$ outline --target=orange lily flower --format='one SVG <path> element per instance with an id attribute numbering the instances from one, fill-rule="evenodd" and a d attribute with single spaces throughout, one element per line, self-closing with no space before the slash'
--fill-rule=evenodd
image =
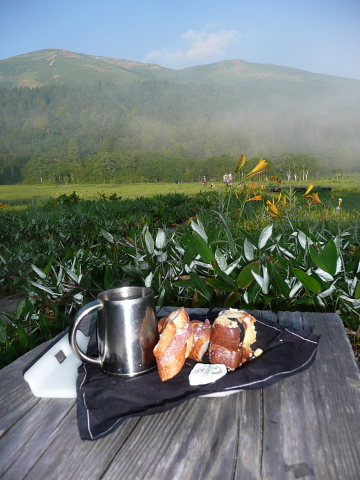
<path id="1" fill-rule="evenodd" d="M 281 217 L 281 213 L 277 206 L 276 207 L 275 203 L 268 200 L 267 203 L 270 207 L 270 210 L 275 213 L 268 212 L 271 216 L 280 217 Z"/>
<path id="2" fill-rule="evenodd" d="M 310 203 L 315 204 L 322 204 L 322 202 L 319 197 L 317 191 L 316 193 L 312 193 L 314 194 L 307 196 L 311 198 L 312 198 L 312 202 Z"/>
<path id="3" fill-rule="evenodd" d="M 258 174 L 264 173 L 267 170 L 265 169 L 264 169 L 260 171 L 256 171 L 255 173 L 251 173 L 245 176 L 247 177 L 244 178 L 250 178 Z"/>
<path id="4" fill-rule="evenodd" d="M 302 196 L 305 196 L 309 194 L 312 190 L 314 188 L 314 184 L 311 184 L 308 188 L 304 195 Z"/>
<path id="5" fill-rule="evenodd" d="M 257 165 L 247 176 L 249 177 L 251 175 L 252 177 L 252 174 L 261 173 L 263 173 L 259 171 L 266 169 L 264 168 L 268 166 L 268 162 L 265 160 L 261 158 Z"/>
<path id="6" fill-rule="evenodd" d="M 241 155 L 239 156 L 239 160 L 235 171 L 237 172 L 237 171 L 245 166 L 247 160 L 247 156 Z"/>
<path id="7" fill-rule="evenodd" d="M 263 196 L 261 195 L 255 195 L 255 196 L 246 200 L 247 202 L 249 201 L 258 200 L 262 200 L 263 198 Z"/>

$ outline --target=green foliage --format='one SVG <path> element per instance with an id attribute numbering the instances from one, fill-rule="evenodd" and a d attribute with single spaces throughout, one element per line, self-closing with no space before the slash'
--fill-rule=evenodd
<path id="1" fill-rule="evenodd" d="M 81 198 L 77 195 L 75 191 L 73 191 L 73 193 L 69 195 L 63 194 L 58 197 L 54 197 L 50 199 L 47 203 L 48 206 L 54 207 L 62 205 L 68 206 L 76 204 L 80 201 L 81 201 Z"/>
<path id="2" fill-rule="evenodd" d="M 145 285 L 153 288 L 158 305 L 173 305 L 270 309 L 274 311 L 300 310 L 307 311 L 334 311 L 340 313 L 349 331 L 356 332 L 359 327 L 360 285 L 360 250 L 359 215 L 337 216 L 337 222 L 325 222 L 318 212 L 324 213 L 324 206 L 317 204 L 310 210 L 306 198 L 296 197 L 282 218 L 271 219 L 266 201 L 247 201 L 248 196 L 240 196 L 237 189 L 209 191 L 193 196 L 173 194 L 130 200 L 112 199 L 100 191 L 98 201 L 81 200 L 77 192 L 59 197 L 60 201 L 42 206 L 32 206 L 21 212 L 1 211 L 0 252 L 0 286 L 5 295 L 22 292 L 26 295 L 16 314 L 8 314 L 8 322 L 0 324 L 0 340 L 3 365 L 64 329 L 77 310 L 103 290 L 123 285 Z"/>

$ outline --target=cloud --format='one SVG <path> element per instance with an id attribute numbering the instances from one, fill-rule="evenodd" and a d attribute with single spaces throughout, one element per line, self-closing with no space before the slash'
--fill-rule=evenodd
<path id="1" fill-rule="evenodd" d="M 145 56 L 144 63 L 157 63 L 172 68 L 182 68 L 199 64 L 206 62 L 214 62 L 218 61 L 226 56 L 226 49 L 238 40 L 239 33 L 235 30 L 221 30 L 216 32 L 212 32 L 205 30 L 201 32 L 197 32 L 191 29 L 180 36 L 185 45 L 184 48 L 173 52 L 166 49 L 158 50 L 154 50 Z"/>

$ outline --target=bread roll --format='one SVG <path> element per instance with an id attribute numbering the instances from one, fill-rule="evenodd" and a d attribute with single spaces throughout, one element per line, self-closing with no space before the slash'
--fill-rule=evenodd
<path id="1" fill-rule="evenodd" d="M 210 338 L 211 342 L 222 346 L 228 349 L 233 350 L 237 349 L 242 340 L 244 329 L 243 325 L 241 323 L 241 330 L 238 322 L 223 316 L 216 319 L 213 325 Z"/>
<path id="2" fill-rule="evenodd" d="M 211 336 L 211 341 L 222 345 L 228 348 L 233 349 L 238 338 L 239 340 L 237 346 L 241 343 L 246 346 L 249 346 L 256 341 L 256 334 L 255 325 L 256 319 L 251 315 L 243 310 L 229 309 L 220 312 L 214 323 Z M 223 332 L 223 339 L 221 337 L 214 337 L 216 330 L 216 326 L 225 327 L 229 329 L 227 332 Z M 232 343 L 227 337 L 232 337 Z"/>
<path id="3" fill-rule="evenodd" d="M 191 323 L 193 330 L 194 337 L 193 344 L 189 357 L 190 358 L 196 361 L 201 362 L 204 355 L 207 351 L 209 346 L 210 340 L 211 325 L 208 319 L 204 322 L 197 320 L 192 320 Z"/>
<path id="4" fill-rule="evenodd" d="M 169 316 L 163 317 L 159 320 L 158 325 L 158 333 L 161 334 L 164 330 L 168 321 L 169 318 L 171 314 Z M 174 313 L 176 312 L 171 312 Z"/>
<path id="5" fill-rule="evenodd" d="M 158 370 L 161 380 L 165 381 L 175 376 L 182 368 L 192 349 L 194 336 L 192 327 L 189 316 L 184 307 L 173 312 L 168 316 L 158 342 L 153 351 L 157 362 Z"/>
<path id="6" fill-rule="evenodd" d="M 209 357 L 210 363 L 215 364 L 221 364 L 225 365 L 228 369 L 232 370 L 238 368 L 242 363 L 242 347 L 234 350 L 228 349 L 222 346 L 217 344 L 211 343 L 209 349 Z"/>
<path id="7" fill-rule="evenodd" d="M 252 358 L 253 354 L 251 346 L 256 340 L 256 334 L 255 325 L 256 319 L 251 315 L 245 311 L 233 309 L 229 309 L 220 312 L 213 325 L 210 337 L 209 357 L 211 363 L 222 363 L 230 369 L 238 368 L 241 365 Z"/>

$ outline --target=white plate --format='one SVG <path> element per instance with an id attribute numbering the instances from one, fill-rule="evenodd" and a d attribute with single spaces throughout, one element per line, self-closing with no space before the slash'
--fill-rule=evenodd
<path id="1" fill-rule="evenodd" d="M 223 397 L 231 395 L 239 392 L 243 390 L 232 390 L 230 391 L 216 392 L 209 394 L 203 395 L 199 398 L 214 397 Z"/>

